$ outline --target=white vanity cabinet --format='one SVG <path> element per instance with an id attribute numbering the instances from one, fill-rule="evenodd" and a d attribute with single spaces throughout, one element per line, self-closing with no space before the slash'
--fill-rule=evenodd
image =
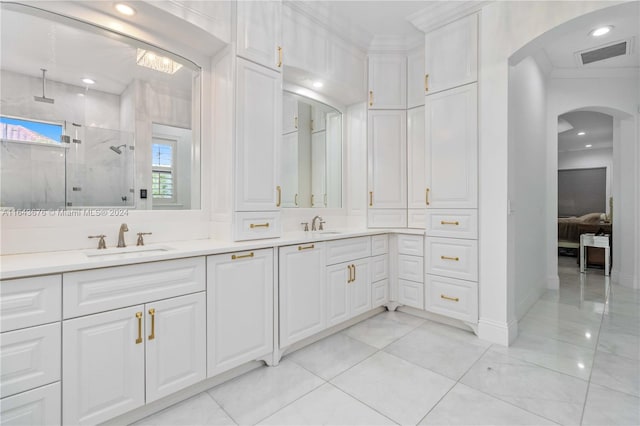
<path id="1" fill-rule="evenodd" d="M 328 266 L 326 271 L 327 281 L 327 326 L 330 327 L 346 321 L 371 309 L 371 286 L 370 263 L 369 258 L 365 258 Z"/>
<path id="2" fill-rule="evenodd" d="M 424 238 L 420 235 L 410 235 L 400 234 L 397 238 L 398 268 L 397 272 L 398 276 L 398 301 L 400 304 L 420 309 L 424 309 Z"/>
<path id="3" fill-rule="evenodd" d="M 247 362 L 271 355 L 273 351 L 273 249 L 263 249 L 211 256 L 207 257 L 207 370 L 210 377 L 231 369 Z"/>
<path id="4" fill-rule="evenodd" d="M 407 110 L 407 172 L 408 180 L 407 184 L 408 190 L 408 228 L 424 228 L 424 217 L 427 205 L 425 158 L 425 107 L 417 107 Z"/>
<path id="5" fill-rule="evenodd" d="M 388 109 L 405 110 L 407 106 L 407 64 L 405 55 L 401 54 L 370 54 L 368 58 L 368 82 L 369 86 L 368 97 L 368 103 L 369 109 Z"/>
<path id="6" fill-rule="evenodd" d="M 268 0 L 266 1 L 240 1 L 236 3 L 237 11 L 237 55 L 280 72 L 283 65 L 282 34 L 281 1 Z"/>
<path id="7" fill-rule="evenodd" d="M 325 244 L 321 242 L 282 247 L 279 250 L 279 347 L 283 348 L 312 335 L 322 331 L 326 328 L 325 311 Z"/>

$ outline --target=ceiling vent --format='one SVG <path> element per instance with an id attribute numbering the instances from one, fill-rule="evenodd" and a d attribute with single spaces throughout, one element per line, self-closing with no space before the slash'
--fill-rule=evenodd
<path id="1" fill-rule="evenodd" d="M 626 40 L 622 41 L 619 41 L 592 49 L 578 52 L 575 52 L 576 58 L 581 65 L 586 65 L 616 57 L 628 55 L 631 53 L 631 40 Z"/>

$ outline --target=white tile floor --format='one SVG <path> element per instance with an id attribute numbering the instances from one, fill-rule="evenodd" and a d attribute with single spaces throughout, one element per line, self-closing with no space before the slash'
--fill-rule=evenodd
<path id="1" fill-rule="evenodd" d="M 305 425 L 376 425 L 380 424 L 523 425 L 563 424 L 568 425 L 640 425 L 640 292 L 607 283 L 601 270 L 589 270 L 587 274 L 580 275 L 574 258 L 559 258 L 560 290 L 546 292 L 519 324 L 520 334 L 513 346 L 507 348 L 483 342 L 470 333 L 398 312 L 386 312 L 287 356 L 278 367 L 260 368 L 140 421 L 140 425 L 231 425 L 236 424 Z"/>

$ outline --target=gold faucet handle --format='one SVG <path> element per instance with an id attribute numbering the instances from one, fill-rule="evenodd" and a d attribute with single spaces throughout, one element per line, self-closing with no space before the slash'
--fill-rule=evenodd
<path id="1" fill-rule="evenodd" d="M 99 238 L 98 247 L 98 249 L 106 249 L 106 244 L 104 238 L 107 236 L 103 234 L 99 235 L 91 236 L 88 236 L 88 238 L 93 239 Z"/>
<path id="2" fill-rule="evenodd" d="M 146 235 L 152 235 L 152 233 L 150 232 L 140 232 L 136 234 L 139 236 L 138 237 L 136 246 L 143 246 L 144 244 L 144 240 L 143 236 Z"/>

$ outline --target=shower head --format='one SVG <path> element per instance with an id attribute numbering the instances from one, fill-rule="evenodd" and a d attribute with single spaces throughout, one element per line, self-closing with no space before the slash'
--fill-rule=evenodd
<path id="1" fill-rule="evenodd" d="M 122 154 L 122 150 L 120 148 L 124 147 L 127 145 L 125 144 L 117 146 L 110 146 L 110 149 L 119 155 Z"/>

